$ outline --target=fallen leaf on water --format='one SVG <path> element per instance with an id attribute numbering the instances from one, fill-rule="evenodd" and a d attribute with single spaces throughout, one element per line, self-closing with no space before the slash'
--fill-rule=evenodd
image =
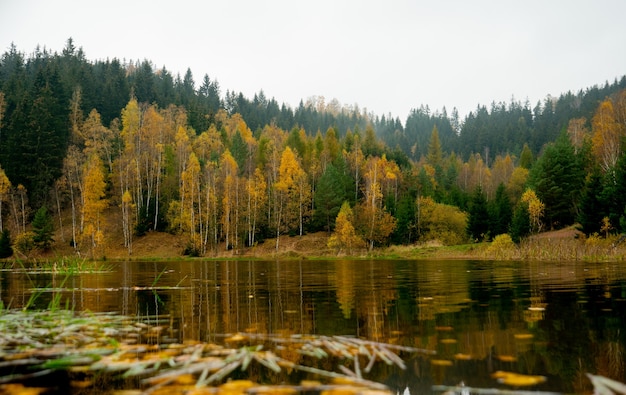
<path id="1" fill-rule="evenodd" d="M 299 392 L 295 388 L 289 387 L 264 386 L 263 386 L 259 387 L 255 387 L 253 393 L 256 395 L 295 395 Z"/>
<path id="2" fill-rule="evenodd" d="M 320 395 L 355 395 L 359 393 L 360 389 L 355 388 L 351 387 L 340 387 L 338 388 L 333 388 L 321 391 Z"/>
<path id="3" fill-rule="evenodd" d="M 528 375 L 511 372 L 501 371 L 497 371 L 492 374 L 492 377 L 497 379 L 500 383 L 513 386 L 529 386 L 536 385 L 542 383 L 546 381 L 546 377 L 537 375 Z"/>
<path id="4" fill-rule="evenodd" d="M 24 395 L 38 395 L 43 393 L 47 391 L 47 388 L 25 387 L 21 384 L 6 384 L 0 386 L 0 394 Z"/>
<path id="5" fill-rule="evenodd" d="M 249 380 L 232 380 L 234 381 L 230 381 L 223 384 L 219 387 L 220 391 L 220 392 L 225 391 L 243 391 L 256 385 L 255 383 Z"/>
<path id="6" fill-rule="evenodd" d="M 246 340 L 246 339 L 243 335 L 238 333 L 225 339 L 226 342 L 240 342 Z"/>
<path id="7" fill-rule="evenodd" d="M 431 360 L 431 365 L 438 366 L 452 366 L 452 361 L 448 360 L 443 360 L 433 359 L 435 360 Z"/>
<path id="8" fill-rule="evenodd" d="M 517 360 L 518 359 L 514 356 L 510 355 L 499 355 L 498 354 L 497 359 L 503 362 L 516 362 Z"/>

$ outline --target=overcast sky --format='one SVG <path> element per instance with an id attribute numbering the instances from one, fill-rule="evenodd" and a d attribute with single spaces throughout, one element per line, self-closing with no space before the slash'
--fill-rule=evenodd
<path id="1" fill-rule="evenodd" d="M 60 53 L 70 36 L 90 60 L 113 58 L 151 61 L 156 65 L 182 75 L 190 67 L 197 85 L 205 74 L 219 82 L 223 94 L 228 90 L 240 92 L 250 98 L 261 89 L 269 97 L 296 107 L 300 100 L 316 95 L 348 105 L 356 104 L 378 115 L 390 113 L 404 121 L 412 108 L 428 104 L 431 110 L 457 107 L 462 117 L 479 104 L 489 105 L 492 101 L 529 100 L 533 106 L 549 94 L 556 96 L 613 80 L 626 74 L 626 0 L 530 0 L 520 1 L 492 0 L 427 1 L 415 0 L 269 0 L 172 1 L 10 0 L 0 0 L 0 46 L 3 53 L 12 43 L 28 55 L 39 45 Z"/>

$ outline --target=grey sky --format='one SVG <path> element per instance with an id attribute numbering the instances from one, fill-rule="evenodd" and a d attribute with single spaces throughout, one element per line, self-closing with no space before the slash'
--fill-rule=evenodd
<path id="1" fill-rule="evenodd" d="M 4 52 L 12 41 L 22 53 L 30 54 L 38 44 L 54 51 L 61 51 L 70 36 L 90 60 L 109 58 L 151 60 L 157 66 L 182 75 L 189 66 L 198 85 L 205 73 L 219 81 L 223 94 L 227 90 L 242 92 L 250 98 L 262 89 L 267 96 L 295 107 L 300 100 L 315 95 L 324 96 L 328 102 L 334 98 L 347 105 L 357 104 L 379 115 L 390 113 L 404 121 L 412 108 L 428 104 L 432 110 L 457 107 L 463 116 L 480 104 L 489 105 L 492 101 L 529 100 L 532 105 L 546 97 L 609 82 L 626 74 L 626 0 L 529 0 L 525 1 L 487 0 L 432 1 L 404 0 L 317 0 L 151 1 L 0 0 L 0 49 Z"/>

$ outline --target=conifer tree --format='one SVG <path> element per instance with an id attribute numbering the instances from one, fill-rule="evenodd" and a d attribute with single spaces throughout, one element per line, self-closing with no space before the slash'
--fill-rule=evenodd
<path id="1" fill-rule="evenodd" d="M 34 232 L 33 240 L 36 246 L 46 251 L 54 241 L 52 236 L 54 229 L 52 217 L 49 215 L 48 210 L 44 205 L 36 212 L 32 222 L 33 234 Z"/>
<path id="2" fill-rule="evenodd" d="M 490 222 L 486 199 L 481 187 L 478 185 L 473 194 L 469 206 L 469 216 L 467 226 L 467 232 L 474 240 L 481 241 L 484 239 L 489 237 L 489 228 Z"/>
<path id="3" fill-rule="evenodd" d="M 338 213 L 336 220 L 336 226 L 333 234 L 329 237 L 328 246 L 335 249 L 339 252 L 345 249 L 350 255 L 354 249 L 364 247 L 365 243 L 357 234 L 354 227 L 353 222 L 354 221 L 353 212 L 348 202 L 346 200 L 342 205 Z"/>
<path id="4" fill-rule="evenodd" d="M 11 257 L 13 254 L 13 250 L 11 244 L 11 240 L 10 233 L 8 229 L 4 229 L 0 234 L 0 259 Z"/>
<path id="5" fill-rule="evenodd" d="M 531 229 L 530 216 L 528 210 L 528 204 L 520 201 L 517 205 L 513 213 L 511 224 L 509 230 L 510 235 L 512 239 L 515 243 L 519 243 L 523 237 L 525 237 L 530 234 Z"/>
<path id="6" fill-rule="evenodd" d="M 8 198 L 9 191 L 11 190 L 11 184 L 9 180 L 1 166 L 0 167 L 0 232 L 4 231 L 3 224 L 2 211 L 2 207 L 4 203 Z"/>
<path id="7" fill-rule="evenodd" d="M 580 155 L 575 154 L 574 148 L 565 132 L 555 142 L 547 145 L 543 153 L 531 170 L 529 183 L 535 191 L 538 197 L 545 205 L 545 218 L 548 225 L 552 228 L 559 228 L 573 223 L 576 217 L 576 210 L 584 183 L 584 169 Z"/>
<path id="8" fill-rule="evenodd" d="M 490 214 L 489 216 L 491 221 L 490 228 L 490 232 L 493 237 L 502 234 L 507 233 L 508 231 L 512 216 L 512 208 L 504 184 L 500 183 L 497 189 L 495 198 L 489 203 L 490 210 Z"/>
<path id="9" fill-rule="evenodd" d="M 605 215 L 604 205 L 602 203 L 601 199 L 603 188 L 602 177 L 596 170 L 588 177 L 583 190 L 581 198 L 580 209 L 577 220 L 581 224 L 583 232 L 588 235 L 600 231 L 600 228 L 602 219 Z"/>

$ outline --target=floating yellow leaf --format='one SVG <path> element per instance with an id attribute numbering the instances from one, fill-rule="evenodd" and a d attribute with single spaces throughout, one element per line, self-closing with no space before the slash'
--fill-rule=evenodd
<path id="1" fill-rule="evenodd" d="M 218 394 L 227 395 L 239 395 L 239 394 L 243 395 L 246 391 L 248 389 L 255 386 L 256 384 L 249 380 L 234 380 L 225 383 L 220 386 L 218 390 Z"/>
<path id="2" fill-rule="evenodd" d="M 280 387 L 274 386 L 262 386 L 254 388 L 254 394 L 257 395 L 294 395 L 298 393 L 298 392 L 295 388 L 291 387 L 284 386 Z"/>
<path id="3" fill-rule="evenodd" d="M 355 395 L 359 393 L 362 388 L 344 387 L 339 387 L 337 388 L 333 388 L 322 391 L 321 391 L 320 395 Z"/>
<path id="4" fill-rule="evenodd" d="M 185 374 L 178 376 L 176 379 L 176 383 L 180 385 L 191 385 L 196 383 L 197 381 L 195 377 L 191 374 Z"/>
<path id="5" fill-rule="evenodd" d="M 335 377 L 331 380 L 333 384 L 342 385 L 354 385 L 356 384 L 354 380 L 348 377 Z"/>
<path id="6" fill-rule="evenodd" d="M 457 360 L 471 360 L 472 358 L 472 356 L 470 354 L 458 353 L 454 355 L 454 358 Z"/>
<path id="7" fill-rule="evenodd" d="M 225 339 L 226 342 L 241 342 L 247 339 L 243 335 L 239 333 Z"/>
<path id="8" fill-rule="evenodd" d="M 76 388 L 83 388 L 81 389 L 87 388 L 93 385 L 93 381 L 89 380 L 71 380 L 70 383 L 71 387 Z"/>
<path id="9" fill-rule="evenodd" d="M 45 388 L 25 387 L 21 384 L 6 384 L 1 386 L 0 387 L 0 393 L 4 394 L 4 393 L 8 394 L 23 395 L 38 395 L 49 391 Z"/>
<path id="10" fill-rule="evenodd" d="M 447 339 L 442 339 L 439 341 L 443 344 L 456 344 L 458 340 L 450 338 L 445 338 Z"/>
<path id="11" fill-rule="evenodd" d="M 452 331 L 453 329 L 453 327 L 449 326 L 436 326 L 435 329 L 437 331 Z"/>
<path id="12" fill-rule="evenodd" d="M 492 373 L 492 377 L 497 379 L 500 383 L 512 386 L 529 386 L 536 385 L 542 383 L 546 381 L 546 377 L 537 375 L 526 375 L 512 372 L 500 371 Z"/>
<path id="13" fill-rule="evenodd" d="M 452 366 L 452 361 L 448 360 L 443 360 L 433 359 L 435 360 L 431 360 L 431 365 L 438 366 Z"/>
<path id="14" fill-rule="evenodd" d="M 514 356 L 510 355 L 499 355 L 498 354 L 497 359 L 503 362 L 516 362 L 517 360 L 518 359 Z"/>
<path id="15" fill-rule="evenodd" d="M 522 340 L 532 339 L 534 336 L 534 335 L 527 333 L 517 333 L 519 334 L 515 334 L 514 337 L 515 339 Z"/>

